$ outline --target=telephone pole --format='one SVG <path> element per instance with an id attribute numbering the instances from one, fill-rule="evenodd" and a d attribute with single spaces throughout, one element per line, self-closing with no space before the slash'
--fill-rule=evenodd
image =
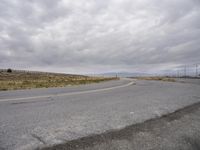
<path id="1" fill-rule="evenodd" d="M 186 65 L 184 68 L 184 75 L 186 79 Z"/>
<path id="2" fill-rule="evenodd" d="M 179 79 L 180 75 L 179 70 L 177 70 L 177 76 Z"/>

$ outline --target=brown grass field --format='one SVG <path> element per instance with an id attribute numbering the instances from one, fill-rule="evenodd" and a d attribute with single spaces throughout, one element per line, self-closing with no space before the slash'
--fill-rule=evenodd
<path id="1" fill-rule="evenodd" d="M 162 81 L 173 82 L 177 81 L 175 79 L 167 77 L 136 77 L 136 79 L 143 80 L 151 80 Z"/>
<path id="2" fill-rule="evenodd" d="M 5 90 L 12 90 L 23 89 L 40 88 L 59 87 L 63 87 L 72 85 L 76 85 L 93 83 L 97 83 L 99 82 L 117 79 L 119 78 L 112 78 L 96 77 L 92 77 L 80 75 L 61 74 L 55 73 L 50 73 L 30 72 L 22 72 L 14 71 L 10 73 L 9 73 L 5 71 L 1 71 L 0 74 L 0 91 Z"/>

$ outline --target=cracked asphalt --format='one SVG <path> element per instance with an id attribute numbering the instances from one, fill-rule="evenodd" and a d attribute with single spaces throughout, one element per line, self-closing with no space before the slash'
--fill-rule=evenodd
<path id="1" fill-rule="evenodd" d="M 0 149 L 5 150 L 28 150 L 47 147 L 57 144 L 61 144 L 69 141 L 94 134 L 98 134 L 112 130 L 121 129 L 131 125 L 143 122 L 152 118 L 160 117 L 165 114 L 171 113 L 179 109 L 197 102 L 200 102 L 200 84 L 153 81 L 141 81 L 137 80 L 135 84 L 130 84 L 126 87 L 121 85 L 126 85 L 132 81 L 122 79 L 118 81 L 111 81 L 98 84 L 94 84 L 81 86 L 61 88 L 26 90 L 0 92 Z M 87 91 L 105 88 L 115 87 L 118 86 L 122 86 L 121 88 L 116 88 L 80 94 L 59 96 L 59 94 L 83 91 Z M 30 99 L 27 97 L 33 97 L 36 96 L 38 98 Z M 49 97 L 45 95 L 51 95 Z M 12 100 L 16 98 L 18 100 Z M 8 101 L 3 101 L 7 99 Z"/>

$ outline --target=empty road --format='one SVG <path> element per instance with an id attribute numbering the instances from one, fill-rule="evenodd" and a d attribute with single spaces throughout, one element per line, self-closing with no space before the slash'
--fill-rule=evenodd
<path id="1" fill-rule="evenodd" d="M 10 91 L 6 91 L 0 92 L 0 150 L 29 150 L 61 143 L 82 137 L 92 134 L 96 134 L 115 129 L 120 129 L 133 124 L 137 123 L 169 113 L 173 112 L 176 110 L 200 101 L 200 85 L 189 82 L 184 83 L 172 82 L 148 81 L 122 79 L 118 81 L 112 81 L 95 84 L 77 86 L 62 88 L 39 89 Z"/>

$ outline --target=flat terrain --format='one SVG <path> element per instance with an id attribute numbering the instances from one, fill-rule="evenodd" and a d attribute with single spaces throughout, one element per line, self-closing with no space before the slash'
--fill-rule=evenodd
<path id="1" fill-rule="evenodd" d="M 144 80 L 148 80 L 161 81 L 172 82 L 176 82 L 176 79 L 167 77 L 158 77 L 154 76 L 156 77 L 133 77 L 133 79 Z"/>
<path id="2" fill-rule="evenodd" d="M 0 92 L 0 149 L 5 150 L 26 150 L 45 147 L 63 143 L 93 134 L 100 134 L 112 130 L 121 129 L 134 124 L 141 123 L 147 120 L 161 116 L 165 114 L 171 113 L 179 109 L 200 101 L 200 85 L 188 83 L 170 82 L 138 80 L 133 81 L 125 79 L 110 81 L 96 84 L 82 85 L 72 87 L 56 88 L 7 91 Z"/>
<path id="3" fill-rule="evenodd" d="M 80 75 L 61 74 L 57 73 L 48 73 L 36 72 L 14 71 L 9 73 L 5 71 L 0 71 L 0 91 L 5 90 L 27 89 L 36 88 L 40 88 L 59 87 L 63 87 L 73 85 L 85 84 L 92 83 L 97 83 L 102 81 L 106 81 L 114 79 L 114 78 L 93 77 L 92 77 Z"/>

